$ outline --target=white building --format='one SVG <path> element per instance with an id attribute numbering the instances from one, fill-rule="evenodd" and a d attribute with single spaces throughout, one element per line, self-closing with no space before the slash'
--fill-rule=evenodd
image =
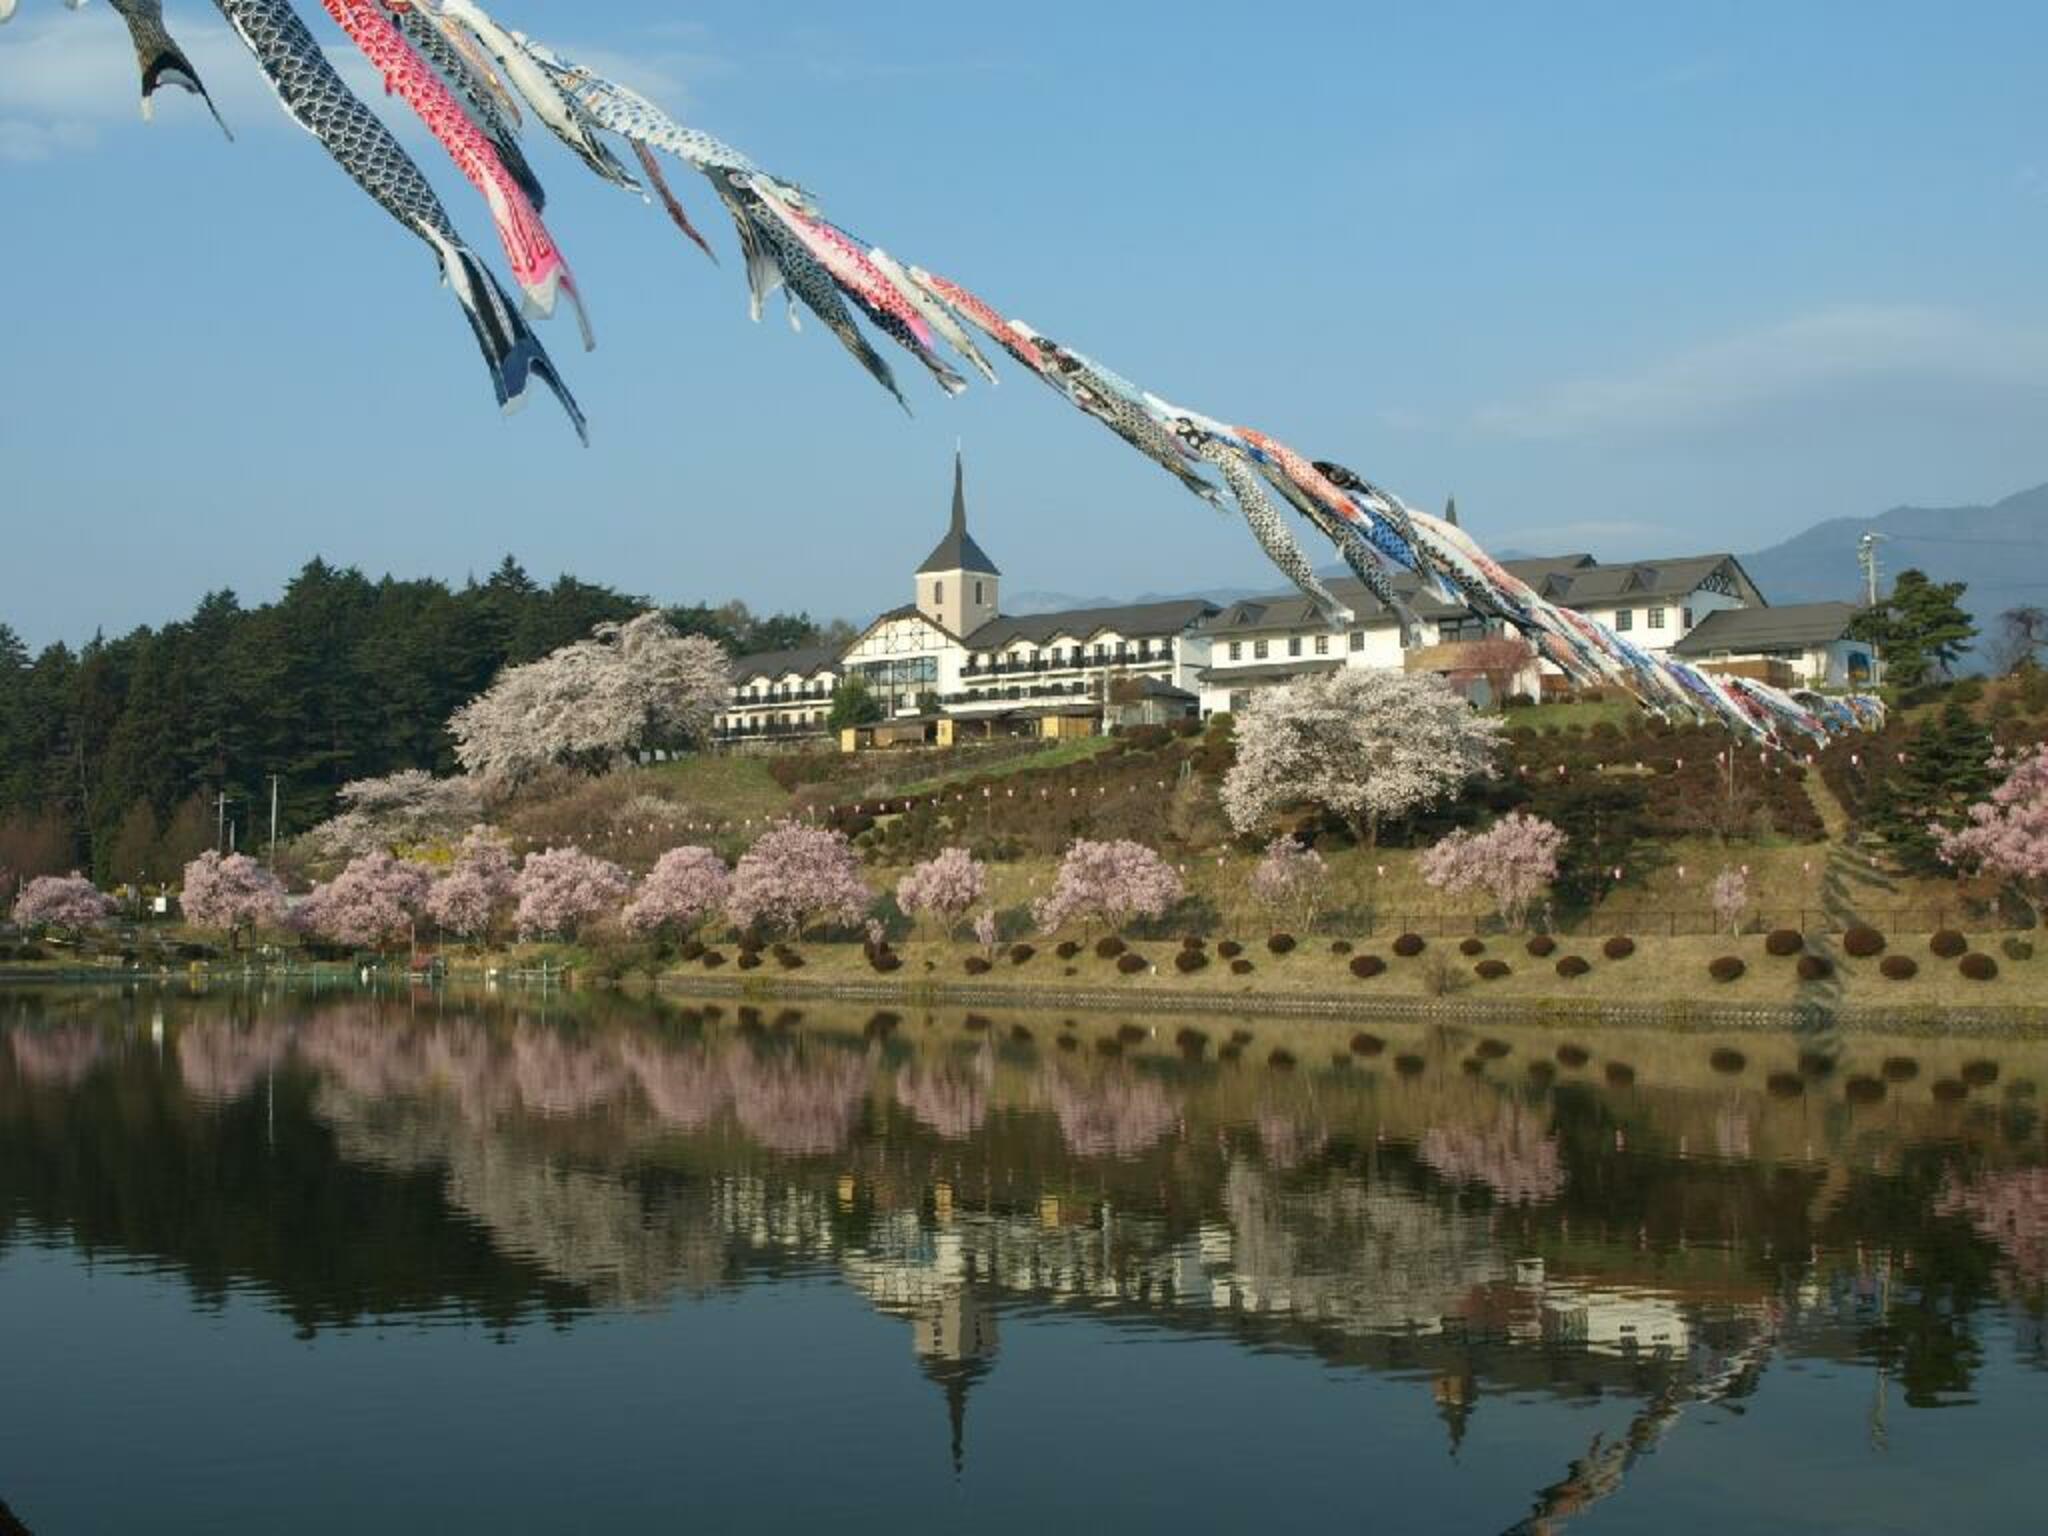
<path id="1" fill-rule="evenodd" d="M 1348 628 L 1331 631 L 1308 599 L 1294 591 L 1219 606 L 1197 598 L 1019 616 L 1000 611 L 1001 572 L 968 531 L 962 467 L 956 458 L 950 526 L 912 578 L 912 602 L 876 617 L 848 647 L 771 653 L 737 660 L 732 708 L 719 720 L 720 739 L 736 743 L 825 734 L 834 688 L 857 675 L 882 705 L 884 717 L 862 740 L 951 742 L 983 735 L 1086 734 L 1116 721 L 1155 721 L 1240 708 L 1252 690 L 1347 666 L 1433 671 L 1483 702 L 1499 691 L 1537 695 L 1566 681 L 1545 663 L 1502 674 L 1482 643 L 1503 638 L 1500 625 L 1423 596 L 1411 577 L 1398 580 L 1422 626 L 1407 645 L 1394 615 L 1352 578 L 1330 581 L 1331 592 L 1357 616 Z M 1771 611 L 1735 556 L 1720 554 L 1604 565 L 1585 554 L 1506 561 L 1507 568 L 1553 601 L 1586 612 L 1649 651 L 1699 658 L 1680 642 L 1758 610 L 1790 617 L 1846 604 Z M 1829 683 L 1840 687 L 1854 671 L 1851 651 L 1829 659 Z M 1745 634 L 1774 645 L 1766 629 L 1730 631 L 1735 656 Z"/>
<path id="2" fill-rule="evenodd" d="M 1844 601 L 1725 610 L 1712 613 L 1671 649 L 1679 658 L 1714 668 L 1745 671 L 1782 685 L 1841 690 L 1866 687 L 1873 681 L 1873 646 L 1851 638 L 1848 629 L 1861 607 Z"/>

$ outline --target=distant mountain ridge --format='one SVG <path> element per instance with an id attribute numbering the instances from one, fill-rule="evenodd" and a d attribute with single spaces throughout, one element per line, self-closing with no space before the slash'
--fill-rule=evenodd
<path id="1" fill-rule="evenodd" d="M 2048 483 L 2009 496 L 1993 505 L 1940 508 L 1898 507 L 1873 517 L 1829 519 L 1767 549 L 1740 557 L 1746 570 L 1773 604 L 1836 600 L 1861 601 L 1864 589 L 1857 562 L 1857 543 L 1866 532 L 1880 534 L 1880 565 L 1885 591 L 1899 571 L 1916 567 L 1938 582 L 1965 581 L 1964 603 L 1980 630 L 1980 648 L 1996 637 L 1998 614 L 2021 605 L 2048 606 Z"/>

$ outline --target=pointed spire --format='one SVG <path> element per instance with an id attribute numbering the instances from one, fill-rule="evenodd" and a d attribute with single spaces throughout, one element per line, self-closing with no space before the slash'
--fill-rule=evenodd
<path id="1" fill-rule="evenodd" d="M 964 485 L 964 458 L 956 445 L 954 484 L 948 531 L 946 535 L 918 569 L 918 575 L 963 571 L 992 576 L 1001 575 L 995 565 L 975 542 L 967 530 Z"/>
<path id="2" fill-rule="evenodd" d="M 964 493 L 964 462 L 960 446 L 956 442 L 955 474 L 951 512 L 950 533 L 955 539 L 966 535 L 966 511 Z"/>
<path id="3" fill-rule="evenodd" d="M 1455 497 L 1453 494 L 1447 501 L 1445 512 L 1445 521 L 1452 526 L 1460 526 Z"/>

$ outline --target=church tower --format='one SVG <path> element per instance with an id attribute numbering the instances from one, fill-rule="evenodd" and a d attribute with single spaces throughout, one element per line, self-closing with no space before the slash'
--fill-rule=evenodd
<path id="1" fill-rule="evenodd" d="M 966 637 L 998 616 L 998 570 L 967 531 L 964 492 L 964 468 L 957 450 L 950 525 L 946 535 L 917 570 L 915 578 L 915 604 L 919 612 L 954 636 Z"/>

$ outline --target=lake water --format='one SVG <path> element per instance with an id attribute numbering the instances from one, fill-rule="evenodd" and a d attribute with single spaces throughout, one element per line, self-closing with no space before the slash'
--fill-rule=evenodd
<path id="1" fill-rule="evenodd" d="M 30 1532 L 1315 1531 L 2039 1531 L 2048 1399 L 2048 1157 L 2037 1100 L 2048 1044 L 1518 1030 L 1256 1021 L 694 1007 L 612 997 L 0 991 L 0 1498 Z"/>

